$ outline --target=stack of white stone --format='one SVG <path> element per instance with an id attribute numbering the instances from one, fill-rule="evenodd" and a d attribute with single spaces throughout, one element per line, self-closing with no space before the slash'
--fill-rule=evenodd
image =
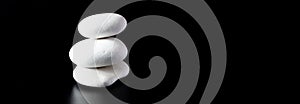
<path id="1" fill-rule="evenodd" d="M 77 43 L 70 49 L 69 56 L 72 62 L 77 65 L 73 72 L 73 76 L 76 81 L 80 84 L 93 87 L 103 87 L 108 86 L 114 83 L 115 81 L 128 75 L 129 71 L 129 66 L 123 61 L 127 55 L 128 51 L 127 48 L 123 42 L 116 38 L 112 37 L 122 32 L 126 28 L 127 24 L 126 19 L 122 16 L 118 14 L 112 13 L 105 13 L 101 14 L 98 14 L 87 17 L 80 21 L 78 25 L 78 30 L 80 34 L 88 39 L 83 40 Z"/>

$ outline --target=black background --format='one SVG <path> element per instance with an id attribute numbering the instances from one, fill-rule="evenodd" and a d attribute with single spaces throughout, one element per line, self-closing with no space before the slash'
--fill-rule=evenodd
<path id="1" fill-rule="evenodd" d="M 29 103 L 46 104 L 65 104 L 68 102 L 70 93 L 75 82 L 72 77 L 72 64 L 68 56 L 68 52 L 72 45 L 73 36 L 80 17 L 91 1 L 92 0 L 25 0 L 21 1 L 11 0 L 1 0 L 1 47 L 2 69 L 1 67 L 2 87 L 3 101 L 7 101 L 11 104 Z M 206 0 L 209 5 L 217 17 L 223 30 L 227 44 L 228 58 L 227 70 L 223 84 L 218 94 L 212 104 L 223 104 L 266 103 L 284 101 L 290 100 L 283 100 L 283 96 L 289 96 L 286 94 L 282 94 L 282 83 L 288 87 L 288 83 L 282 79 L 284 73 L 280 70 L 276 70 L 282 68 L 283 64 L 279 58 L 284 58 L 279 51 L 287 48 L 281 44 L 284 40 L 281 33 L 279 16 L 286 12 L 277 8 L 278 5 L 271 2 L 267 3 L 257 2 L 218 0 Z M 288 68 L 285 65 L 282 70 Z"/>

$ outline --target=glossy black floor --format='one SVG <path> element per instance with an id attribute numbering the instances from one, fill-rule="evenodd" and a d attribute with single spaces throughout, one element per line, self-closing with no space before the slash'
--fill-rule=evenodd
<path id="1" fill-rule="evenodd" d="M 8 104 L 70 104 L 75 102 L 83 104 L 86 103 L 78 93 L 76 83 L 73 79 L 72 74 L 73 68 L 68 56 L 68 51 L 72 45 L 73 35 L 81 15 L 92 0 L 24 0 L 20 1 L 12 0 L 1 0 L 1 17 L 5 17 L 1 20 L 2 30 L 1 34 L 2 52 L 4 52 L 2 58 L 4 61 L 1 74 L 2 80 L 2 94 L 5 96 L 0 99 L 9 102 Z M 224 81 L 219 93 L 212 104 L 244 104 L 245 102 L 255 104 L 258 102 L 269 102 L 271 99 L 265 97 L 274 94 L 272 87 L 263 86 L 266 82 L 273 83 L 269 76 L 264 81 L 265 75 L 261 69 L 267 69 L 266 63 L 254 54 L 267 54 L 262 57 L 270 57 L 266 51 L 261 51 L 266 48 L 258 43 L 264 40 L 257 38 L 262 36 L 257 34 L 263 34 L 261 30 L 263 26 L 257 24 L 256 19 L 260 18 L 258 10 L 256 11 L 252 4 L 240 1 L 236 2 L 223 0 L 206 0 L 219 20 L 223 30 L 227 44 L 228 54 L 228 66 Z M 256 50 L 252 50 L 252 45 L 257 45 Z M 258 39 L 254 43 L 252 39 Z M 255 32 L 260 30 L 260 33 Z"/>

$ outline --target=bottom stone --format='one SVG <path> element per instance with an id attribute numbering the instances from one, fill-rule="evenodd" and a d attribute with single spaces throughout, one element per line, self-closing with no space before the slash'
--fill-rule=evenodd
<path id="1" fill-rule="evenodd" d="M 78 83 L 86 86 L 95 87 L 104 87 L 112 85 L 115 81 L 128 75 L 129 73 L 129 67 L 123 60 L 121 63 L 113 65 L 114 66 L 109 66 L 98 68 L 93 69 L 89 68 L 79 67 L 78 66 L 74 69 L 73 73 L 73 77 Z"/>

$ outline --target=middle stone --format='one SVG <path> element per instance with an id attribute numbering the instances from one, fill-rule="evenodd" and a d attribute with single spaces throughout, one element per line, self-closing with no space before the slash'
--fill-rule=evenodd
<path id="1" fill-rule="evenodd" d="M 91 39 L 86 39 L 79 42 L 74 45 L 73 46 L 70 51 L 69 54 L 69 56 L 72 62 L 79 66 L 84 67 L 90 68 L 95 67 L 100 67 L 112 65 L 117 64 L 123 61 L 127 55 L 128 51 L 127 48 L 123 42 L 116 38 L 108 38 L 106 39 L 97 39 L 99 40 Z"/>

